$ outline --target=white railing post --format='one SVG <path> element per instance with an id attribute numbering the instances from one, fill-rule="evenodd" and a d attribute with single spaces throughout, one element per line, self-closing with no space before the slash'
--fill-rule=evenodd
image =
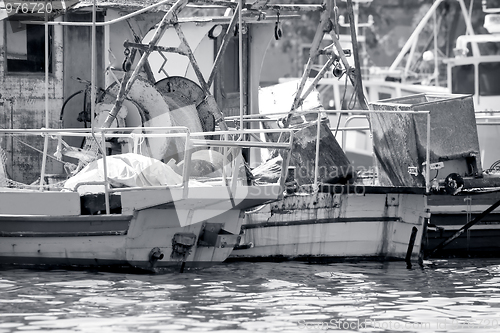
<path id="1" fill-rule="evenodd" d="M 288 168 L 290 163 L 292 152 L 293 142 L 294 132 L 290 130 L 289 135 L 289 145 L 287 151 L 285 151 L 285 158 L 283 158 L 282 163 L 282 168 L 280 178 L 280 184 L 279 182 L 281 194 L 278 197 L 278 199 L 282 199 L 284 194 L 286 183 L 286 179 L 288 176 Z"/>
<path id="2" fill-rule="evenodd" d="M 188 196 L 189 192 L 189 186 L 190 170 L 192 150 L 191 142 L 190 133 L 189 129 L 186 129 L 186 139 L 184 156 L 183 177 L 183 197 L 185 200 Z"/>
<path id="3" fill-rule="evenodd" d="M 236 148 L 232 150 L 236 155 L 236 158 L 233 159 L 233 164 L 234 162 L 233 168 L 233 172 L 231 182 L 231 196 L 234 196 L 237 184 L 239 172 L 242 156 L 242 152 L 241 148 Z"/>
<path id="4" fill-rule="evenodd" d="M 315 160 L 314 181 L 314 189 L 317 190 L 318 188 L 318 183 L 319 163 L 319 158 L 320 138 L 321 118 L 321 113 L 322 112 L 318 111 L 317 118 L 317 122 L 316 145 Z"/>
<path id="5" fill-rule="evenodd" d="M 48 128 L 50 127 L 49 116 L 48 90 L 49 72 L 49 34 L 48 17 L 46 12 L 45 15 L 45 26 L 44 35 L 45 41 L 44 45 L 45 67 L 45 127 Z M 42 161 L 40 180 L 40 186 L 39 190 L 43 192 L 44 181 L 46 169 L 46 165 L 48 149 L 48 137 L 46 134 L 44 137 L 44 143 Z"/>
<path id="6" fill-rule="evenodd" d="M 104 187 L 105 200 L 106 210 L 106 214 L 110 214 L 109 193 L 109 187 L 107 171 L 106 149 L 105 144 L 105 130 L 101 128 L 101 138 L 102 142 L 101 145 L 103 157 L 103 162 L 104 182 L 105 182 Z"/>
<path id="7" fill-rule="evenodd" d="M 227 186 L 227 179 L 225 169 L 226 171 L 226 161 L 228 157 L 228 151 L 229 151 L 227 147 L 223 147 L 223 161 L 222 176 L 223 186 Z M 227 141 L 228 139 L 228 134 L 225 134 L 224 136 L 224 140 Z"/>
<path id="8" fill-rule="evenodd" d="M 430 112 L 428 112 L 427 115 L 427 138 L 426 161 L 426 169 L 425 171 L 426 175 L 426 183 L 425 181 L 426 187 L 426 193 L 430 193 Z"/>

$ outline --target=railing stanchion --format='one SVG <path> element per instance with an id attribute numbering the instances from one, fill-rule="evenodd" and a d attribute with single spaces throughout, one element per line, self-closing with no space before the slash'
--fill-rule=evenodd
<path id="1" fill-rule="evenodd" d="M 189 191 L 190 166 L 191 164 L 191 153 L 192 149 L 191 144 L 190 133 L 189 129 L 186 128 L 186 136 L 185 151 L 184 156 L 183 177 L 183 198 L 185 199 L 188 197 Z"/>
<path id="2" fill-rule="evenodd" d="M 425 183 L 426 185 L 426 193 L 430 193 L 430 112 L 428 112 L 427 115 L 427 136 L 426 141 L 427 139 L 426 156 L 426 169 L 425 167 L 426 179 Z"/>
<path id="3" fill-rule="evenodd" d="M 316 144 L 315 160 L 314 181 L 314 187 L 316 191 L 318 188 L 318 183 L 319 163 L 319 157 L 320 139 L 321 119 L 321 112 L 318 111 L 317 119 L 317 123 Z"/>
<path id="4" fill-rule="evenodd" d="M 242 157 L 242 152 L 241 148 L 236 148 L 232 150 L 236 155 L 236 156 L 233 160 L 234 165 L 233 166 L 233 172 L 231 182 L 231 196 L 234 197 L 235 192 L 237 184 L 239 171 L 240 166 Z"/>
<path id="5" fill-rule="evenodd" d="M 294 132 L 290 130 L 289 147 L 284 153 L 284 157 L 282 161 L 282 168 L 280 178 L 280 188 L 281 192 L 277 199 L 280 199 L 280 201 L 283 197 L 285 189 L 286 179 L 288 175 L 288 167 L 290 163 L 292 151 L 293 143 Z"/>
<path id="6" fill-rule="evenodd" d="M 45 127 L 48 128 L 50 127 L 49 114 L 48 89 L 49 73 L 49 27 L 47 23 L 48 19 L 47 13 L 45 13 L 44 47 L 45 67 Z M 47 133 L 44 137 L 44 143 L 42 161 L 41 171 L 40 178 L 40 186 L 39 190 L 43 192 L 43 188 L 45 180 L 46 167 L 48 148 L 48 137 Z"/>
<path id="7" fill-rule="evenodd" d="M 223 186 L 227 186 L 227 181 L 226 174 L 225 169 L 226 171 L 226 163 L 227 159 L 228 151 L 227 147 L 223 147 L 223 161 L 222 176 Z M 228 134 L 225 134 L 224 136 L 224 140 L 227 141 L 228 139 Z"/>
<path id="8" fill-rule="evenodd" d="M 104 188 L 105 200 L 106 210 L 106 214 L 110 214 L 109 193 L 109 185 L 107 171 L 106 146 L 105 148 L 105 130 L 101 128 L 101 141 L 102 139 L 101 145 L 101 149 L 103 156 L 103 163 L 104 181 L 105 183 Z"/>

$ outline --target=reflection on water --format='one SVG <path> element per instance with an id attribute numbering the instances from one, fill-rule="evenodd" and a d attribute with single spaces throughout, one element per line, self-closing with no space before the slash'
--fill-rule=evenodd
<path id="1" fill-rule="evenodd" d="M 295 262 L 277 263 L 232 263 L 183 274 L 143 275 L 63 270 L 39 271 L 22 269 L 0 270 L 0 332 L 108 332 L 243 331 L 304 332 L 308 331 L 419 332 L 498 332 L 500 321 L 500 260 L 442 260 L 429 263 L 424 267 L 407 270 L 403 262 L 381 263 L 341 263 L 326 265 L 313 265 Z"/>

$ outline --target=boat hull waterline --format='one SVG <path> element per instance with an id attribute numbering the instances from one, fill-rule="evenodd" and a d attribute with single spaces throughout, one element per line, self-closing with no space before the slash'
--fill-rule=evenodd
<path id="1" fill-rule="evenodd" d="M 183 267 L 201 267 L 224 261 L 238 242 L 240 229 L 243 218 L 243 210 L 276 199 L 280 191 L 279 185 L 267 185 L 263 186 L 238 186 L 231 195 L 231 187 L 203 187 L 191 188 L 186 199 L 172 200 L 177 197 L 182 198 L 182 188 L 165 189 L 129 189 L 121 193 L 122 214 L 86 215 L 67 215 L 76 210 L 70 207 L 76 193 L 66 193 L 7 191 L 0 192 L 0 196 L 7 202 L 9 196 L 30 195 L 33 200 L 24 214 L 15 214 L 11 211 L 6 214 L 0 214 L 0 264 L 75 266 L 111 266 L 143 269 L 157 272 L 163 269 Z M 35 199 L 51 195 L 50 201 L 42 199 L 38 201 L 43 207 L 38 210 L 51 210 L 48 206 L 52 202 L 52 214 L 33 214 L 39 205 Z M 69 199 L 66 205 L 59 201 L 53 201 L 56 193 L 60 200 L 64 197 Z"/>
<path id="2" fill-rule="evenodd" d="M 426 210 L 426 197 L 423 192 L 418 190 L 413 193 L 402 191 L 398 192 L 397 188 L 366 187 L 362 193 L 353 189 L 350 193 L 336 191 L 334 186 L 315 193 L 302 193 L 289 196 L 280 201 L 264 205 L 260 210 L 248 211 L 242 228 L 244 232 L 239 247 L 232 253 L 230 259 L 293 259 L 313 261 L 333 260 L 354 258 L 358 259 L 406 259 L 414 228 L 418 231 L 414 237 L 414 245 L 410 247 L 410 259 L 418 259 L 422 245 L 422 239 L 427 221 Z M 336 188 L 350 188 L 347 186 L 337 186 Z"/>

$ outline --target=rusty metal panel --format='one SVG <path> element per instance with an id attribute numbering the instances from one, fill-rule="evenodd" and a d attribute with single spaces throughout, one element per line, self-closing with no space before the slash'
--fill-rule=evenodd
<path id="1" fill-rule="evenodd" d="M 370 104 L 373 110 L 430 111 L 431 119 L 430 148 L 430 162 L 451 161 L 461 161 L 462 169 L 460 173 L 465 174 L 481 174 L 480 157 L 480 152 L 472 96 L 468 95 L 444 94 L 418 94 L 404 97 L 378 101 Z M 382 185 L 395 186 L 425 186 L 424 180 L 427 139 L 427 119 L 425 115 L 403 114 L 392 114 L 370 114 L 370 120 L 373 137 L 374 151 L 379 168 L 379 178 Z M 416 175 L 411 175 L 408 171 L 410 166 L 416 168 Z"/>

